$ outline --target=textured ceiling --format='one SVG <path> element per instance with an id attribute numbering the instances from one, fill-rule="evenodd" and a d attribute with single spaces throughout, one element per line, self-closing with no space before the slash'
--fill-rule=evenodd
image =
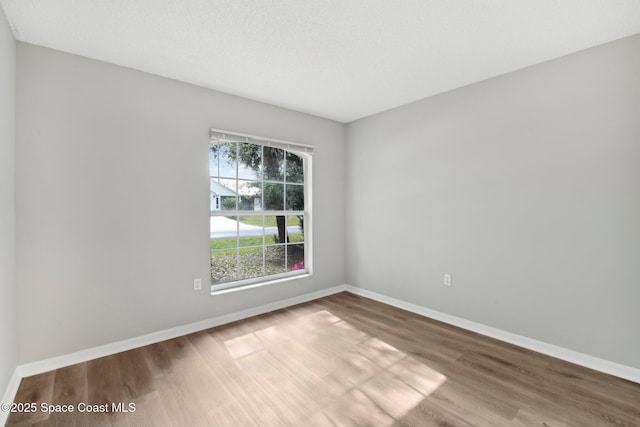
<path id="1" fill-rule="evenodd" d="M 0 0 L 3 9 L 18 40 L 80 55 L 337 120 L 347 122 L 436 94 L 640 32 L 640 0 Z"/>

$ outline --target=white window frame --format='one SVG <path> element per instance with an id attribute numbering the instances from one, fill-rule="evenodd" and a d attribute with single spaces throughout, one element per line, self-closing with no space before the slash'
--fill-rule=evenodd
<path id="1" fill-rule="evenodd" d="M 219 216 L 258 216 L 262 217 L 273 216 L 294 216 L 299 215 L 303 216 L 304 252 L 304 268 L 297 270 L 247 279 L 235 280 L 235 281 L 211 284 L 211 293 L 216 294 L 238 289 L 242 289 L 271 284 L 311 275 L 313 271 L 312 240 L 312 162 L 313 146 L 246 134 L 230 131 L 212 128 L 210 132 L 210 148 L 214 140 L 227 139 L 231 142 L 243 142 L 270 147 L 279 148 L 292 153 L 303 159 L 303 165 L 304 211 L 286 211 L 286 190 L 284 196 L 284 210 L 280 211 L 268 210 L 253 211 L 247 210 L 240 210 L 238 205 L 235 210 L 210 210 L 210 217 Z M 254 247 L 265 247 L 272 246 L 263 240 L 263 244 Z M 239 222 L 236 237 L 239 241 L 240 237 Z M 237 246 L 237 263 L 240 259 L 239 248 Z M 235 181 L 242 181 L 236 174 Z M 209 249 L 210 260 L 212 256 L 212 250 Z M 283 180 L 286 185 L 286 174 Z M 214 177 L 210 173 L 209 180 Z"/>

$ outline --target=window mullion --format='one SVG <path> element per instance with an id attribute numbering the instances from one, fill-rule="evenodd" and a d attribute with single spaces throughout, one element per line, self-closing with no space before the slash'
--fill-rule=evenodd
<path id="1" fill-rule="evenodd" d="M 238 183 L 239 172 L 240 144 L 237 140 L 235 143 L 236 153 L 235 160 L 235 193 L 236 211 L 239 211 L 240 204 L 240 200 L 238 192 L 239 190 L 239 181 Z M 236 267 L 235 272 L 236 280 L 240 279 L 240 219 L 239 215 L 236 215 Z"/>

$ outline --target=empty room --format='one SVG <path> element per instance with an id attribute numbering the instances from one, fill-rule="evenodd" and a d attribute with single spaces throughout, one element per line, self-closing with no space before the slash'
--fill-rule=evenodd
<path id="1" fill-rule="evenodd" d="M 640 0 L 196 0 L 192 1 L 0 0 L 0 426 L 539 426 L 640 426 Z"/>

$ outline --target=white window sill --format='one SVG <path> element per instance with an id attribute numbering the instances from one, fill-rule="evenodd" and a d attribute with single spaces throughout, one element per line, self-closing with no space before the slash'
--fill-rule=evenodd
<path id="1" fill-rule="evenodd" d="M 303 274 L 282 278 L 261 282 L 242 285 L 224 289 L 211 290 L 210 296 L 214 296 L 226 294 L 243 291 L 250 289 L 271 285 L 282 283 L 290 281 L 295 280 L 311 277 L 312 273 Z"/>

